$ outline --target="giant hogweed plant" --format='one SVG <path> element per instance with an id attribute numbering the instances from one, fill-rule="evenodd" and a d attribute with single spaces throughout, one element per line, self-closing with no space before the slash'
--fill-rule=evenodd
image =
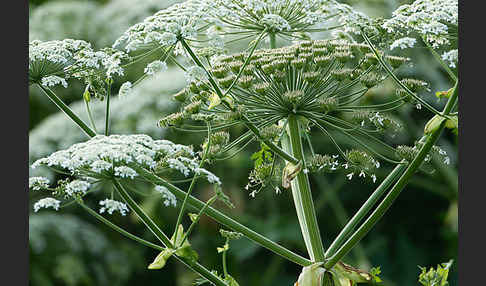
<path id="1" fill-rule="evenodd" d="M 458 82 L 456 73 L 457 33 L 457 1 L 420 1 L 400 7 L 389 20 L 371 19 L 347 6 L 334 1 L 320 0 L 245 1 L 219 0 L 209 4 L 202 1 L 187 1 L 160 11 L 131 27 L 110 47 L 96 51 L 85 41 L 69 39 L 49 42 L 31 41 L 29 48 L 29 83 L 38 86 L 90 139 L 35 161 L 31 167 L 47 166 L 68 176 L 52 184 L 45 177 L 30 177 L 29 189 L 49 191 L 51 196 L 34 203 L 34 211 L 49 207 L 56 210 L 68 204 L 75 203 L 106 225 L 130 239 L 160 252 L 149 265 L 148 269 L 162 269 L 169 259 L 177 259 L 201 276 L 195 284 L 238 285 L 237 280 L 230 275 L 226 260 L 231 240 L 245 237 L 303 268 L 294 285 L 340 285 L 379 282 L 380 269 L 360 270 L 340 261 L 367 234 L 386 212 L 417 170 L 431 171 L 430 160 L 435 155 L 448 165 L 448 155 L 435 144 L 444 128 L 457 129 Z M 172 96 L 181 104 L 180 110 L 162 118 L 153 125 L 191 132 L 207 132 L 206 140 L 195 148 L 141 134 L 115 135 L 110 131 L 110 100 L 113 82 L 123 76 L 125 67 L 144 60 L 150 55 L 159 59 L 146 65 L 143 75 L 135 83 L 125 82 L 117 93 L 121 96 L 129 94 L 132 87 L 167 67 L 168 61 L 186 72 L 187 86 Z M 234 220 L 213 206 L 218 199 L 231 208 L 233 204 L 223 191 L 224 183 L 207 168 L 237 154 L 252 142 L 258 142 L 260 147 L 251 158 L 255 163 L 244 189 L 254 198 L 260 191 L 291 192 L 307 256 L 302 256 Z M 325 247 L 318 226 L 309 177 L 341 172 L 347 180 L 360 179 L 374 181 L 378 186 L 329 246 Z M 404 56 L 386 54 L 396 47 L 405 48 L 416 42 L 403 35 L 418 35 L 451 77 L 451 90 L 437 92 L 437 96 L 446 102 L 443 110 L 438 110 L 420 96 L 420 92 L 430 92 L 427 83 L 418 79 L 398 78 L 396 70 L 412 61 Z M 202 215 L 207 215 L 230 230 L 220 229 L 225 244 L 216 250 L 222 255 L 223 273 L 212 271 L 201 263 L 189 240 Z M 386 139 L 404 128 L 391 114 L 407 103 L 428 111 L 433 115 L 425 127 L 423 136 L 412 146 L 389 146 Z M 132 196 L 138 184 L 150 184 L 164 199 L 166 205 L 178 207 L 179 212 L 172 234 L 166 234 L 146 213 Z M 86 123 L 65 104 L 50 87 L 57 85 L 67 86 L 70 80 L 81 80 L 86 86 L 83 96 L 90 123 Z M 147 241 L 114 224 L 105 215 L 123 214 L 133 211 L 157 239 L 157 243 Z M 387 79 L 397 84 L 396 98 L 380 104 L 365 104 L 366 93 Z M 445 267 L 421 273 L 420 282 L 424 285 L 446 284 L 449 263 Z M 327 138 L 337 151 L 333 154 L 315 154 L 310 133 L 314 129 Z M 112 184 L 113 190 L 106 199 L 99 202 L 99 213 L 85 203 L 91 192 L 98 191 L 106 183 Z M 103 134 L 90 110 L 91 100 L 106 100 Z M 214 186 L 214 195 L 204 202 L 192 195 L 194 188 L 203 180 Z M 232 54 L 225 54 L 227 47 L 236 41 L 251 39 L 247 50 Z M 392 164 L 396 167 L 384 178 L 378 178 L 374 172 L 382 164 Z M 229 128 L 236 125 L 245 127 L 243 134 L 230 134 Z M 333 30 L 331 39 L 317 40 L 312 37 Z M 348 150 L 339 139 L 345 137 L 356 144 Z M 187 191 L 177 187 L 182 182 L 191 182 Z M 190 225 L 183 226 L 184 215 L 189 215 Z M 451 50 L 440 55 L 438 50 L 444 46 Z"/>

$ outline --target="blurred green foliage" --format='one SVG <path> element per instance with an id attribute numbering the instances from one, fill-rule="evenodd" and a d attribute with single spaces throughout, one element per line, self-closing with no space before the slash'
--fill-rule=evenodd
<path id="1" fill-rule="evenodd" d="M 457 285 L 457 137 L 449 132 L 438 143 L 451 156 L 451 166 L 436 165 L 437 171 L 431 174 L 418 172 L 387 214 L 356 248 L 345 258 L 345 262 L 368 269 L 372 266 L 381 266 L 383 285 L 418 285 L 419 266 L 433 266 L 453 258 L 455 262 L 449 273 L 449 285 Z M 150 271 L 146 269 L 157 253 L 125 239 L 102 225 L 78 208 L 69 206 L 60 213 L 45 211 L 38 214 L 32 212 L 29 219 L 30 283 L 35 286 L 62 285 L 190 285 L 197 276 L 173 260 L 169 260 L 163 271 Z M 138 1 L 126 0 L 80 1 L 30 0 L 30 40 L 38 37 L 47 40 L 69 37 L 91 41 L 96 46 L 108 45 L 127 27 L 175 1 L 147 1 L 136 10 Z M 301 237 L 290 193 L 285 191 L 278 196 L 271 190 L 260 193 L 255 199 L 251 199 L 243 188 L 253 164 L 249 156 L 260 147 L 255 143 L 225 163 L 213 165 L 211 170 L 223 180 L 225 190 L 236 206 L 231 212 L 222 205 L 218 206 L 245 224 L 298 253 L 305 254 L 305 247 Z M 166 73 L 139 86 L 131 98 L 116 99 L 113 104 L 112 131 L 116 133 L 146 133 L 159 138 L 164 137 L 176 142 L 198 146 L 202 143 L 204 134 L 196 135 L 156 128 L 156 119 L 176 109 L 175 103 L 170 101 L 170 96 L 184 85 L 184 74 L 170 70 Z M 311 182 L 324 245 L 329 245 L 350 216 L 359 208 L 376 186 L 367 181 L 348 181 L 341 175 L 311 176 Z M 241 285 L 293 285 L 301 269 L 245 239 L 232 241 L 228 257 L 229 270 Z M 30 122 L 30 161 L 84 139 L 82 133 L 44 96 L 35 88 L 31 88 L 29 96 Z M 401 76 L 420 78 L 429 81 L 432 91 L 446 90 L 452 86 L 446 75 L 425 48 L 417 47 L 404 54 L 412 59 L 414 66 L 401 70 Z M 191 243 L 205 264 L 221 273 L 220 256 L 215 249 L 225 243 L 219 233 L 220 225 L 203 216 L 191 239 Z M 411 108 L 402 108 L 398 115 L 407 128 L 402 135 L 387 140 L 392 144 L 410 144 L 423 133 L 423 128 L 429 117 L 429 113 Z M 171 230 L 177 215 L 176 209 L 163 207 L 161 199 L 139 195 L 144 208 L 164 230 Z M 381 0 L 351 1 L 346 2 L 373 16 L 389 16 L 399 5 L 410 1 Z M 67 89 L 59 88 L 55 91 L 82 117 L 87 117 L 81 97 L 84 86 L 72 84 Z M 116 223 L 152 242 L 154 238 L 132 214 L 127 217 L 115 217 Z M 367 101 L 378 103 L 395 94 L 393 82 L 386 82 L 383 86 L 368 93 Z M 322 154 L 335 152 L 328 138 L 315 136 L 315 151 Z M 115 92 L 124 80 L 133 80 L 144 65 L 136 65 L 113 87 Z M 197 196 L 204 200 L 210 197 L 213 190 L 200 184 L 195 191 Z M 95 118 L 103 119 L 103 105 L 95 103 L 92 108 Z M 431 94 L 423 96 L 430 103 L 439 107 L 443 104 Z M 384 165 L 377 176 L 382 179 L 392 168 Z M 241 131 L 234 127 L 234 135 Z M 35 201 L 36 195 L 32 194 L 31 199 Z"/>

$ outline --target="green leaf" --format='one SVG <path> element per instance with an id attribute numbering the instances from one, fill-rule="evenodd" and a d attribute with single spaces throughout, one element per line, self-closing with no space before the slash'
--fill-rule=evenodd
<path id="1" fill-rule="evenodd" d="M 382 282 L 381 278 L 377 275 L 381 274 L 381 270 L 379 265 L 378 267 L 374 268 L 376 267 L 371 268 L 370 273 L 370 274 L 375 282 L 379 283 Z"/>
<path id="2" fill-rule="evenodd" d="M 427 273 L 426 267 L 419 267 L 422 271 L 420 275 L 418 280 L 422 285 L 427 286 L 448 286 L 449 284 L 447 281 L 450 267 L 452 266 L 453 261 L 452 259 L 447 262 L 437 266 L 437 269 L 430 268 L 430 269 Z"/>
<path id="3" fill-rule="evenodd" d="M 176 255 L 186 258 L 194 262 L 198 260 L 198 256 L 197 252 L 192 249 L 188 239 L 186 239 L 182 245 L 175 252 Z M 180 224 L 176 233 L 172 236 L 171 241 L 174 241 L 173 242 L 175 246 L 179 246 L 181 243 L 184 236 L 184 229 L 182 225 L 183 224 Z M 176 238 L 175 240 L 173 239 Z"/>
<path id="4" fill-rule="evenodd" d="M 160 252 L 154 260 L 147 268 L 152 270 L 155 269 L 160 269 L 164 267 L 166 263 L 167 260 L 173 255 L 174 251 L 173 249 L 166 248 Z"/>

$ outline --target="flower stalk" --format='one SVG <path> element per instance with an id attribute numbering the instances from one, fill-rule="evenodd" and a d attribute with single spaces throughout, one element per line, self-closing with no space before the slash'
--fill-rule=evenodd
<path id="1" fill-rule="evenodd" d="M 314 262 L 324 261 L 324 248 L 323 246 L 316 215 L 308 176 L 306 172 L 300 171 L 295 179 L 291 181 L 291 185 L 292 193 L 300 226 L 307 250 L 311 260 Z M 303 151 L 300 126 L 296 115 L 289 115 L 288 120 L 288 139 L 282 141 L 283 148 L 304 163 L 304 155 Z"/>
<path id="2" fill-rule="evenodd" d="M 61 110 L 71 119 L 90 137 L 94 137 L 97 133 L 89 127 L 83 120 L 72 111 L 70 107 L 65 104 L 53 91 L 39 84 L 38 85 L 39 87 L 54 104 Z"/>

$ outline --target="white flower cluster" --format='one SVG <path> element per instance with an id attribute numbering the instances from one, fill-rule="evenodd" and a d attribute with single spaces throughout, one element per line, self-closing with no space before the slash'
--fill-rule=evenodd
<path id="1" fill-rule="evenodd" d="M 386 20 L 383 26 L 390 34 L 394 34 L 398 36 L 403 35 L 407 35 L 413 32 L 417 32 L 429 43 L 435 48 L 450 44 L 450 38 L 454 31 L 450 31 L 450 27 L 457 27 L 458 23 L 458 0 L 417 0 L 411 4 L 403 5 L 393 12 L 392 18 Z"/>
<path id="2" fill-rule="evenodd" d="M 31 189 L 35 191 L 45 189 L 49 187 L 49 180 L 47 179 L 48 178 L 36 176 L 38 177 L 30 177 L 29 180 L 29 189 Z"/>
<path id="3" fill-rule="evenodd" d="M 47 197 L 49 198 L 45 198 L 41 199 L 35 203 L 33 207 L 35 212 L 39 211 L 42 208 L 52 208 L 57 211 L 59 209 L 60 205 L 60 201 L 53 198 Z"/>
<path id="4" fill-rule="evenodd" d="M 56 40 L 44 42 L 36 40 L 29 42 L 29 83 L 35 82 L 40 83 L 46 86 L 52 86 L 60 84 L 67 88 L 66 79 L 71 78 L 82 79 L 88 81 L 88 78 L 99 77 L 100 71 L 104 71 L 104 77 L 111 78 L 115 75 L 123 75 L 124 71 L 121 65 L 122 60 L 128 58 L 124 52 L 111 49 L 105 49 L 98 51 L 93 50 L 90 43 L 80 40 L 66 39 L 61 41 Z"/>
<path id="5" fill-rule="evenodd" d="M 412 48 L 415 44 L 417 39 L 408 37 L 404 37 L 396 40 L 390 45 L 390 50 L 391 50 L 398 48 L 403 49 Z"/>
<path id="6" fill-rule="evenodd" d="M 176 207 L 177 203 L 177 200 L 174 194 L 173 194 L 166 188 L 162 186 L 158 185 L 156 187 L 155 185 L 155 190 L 160 193 L 161 193 L 162 197 L 164 200 L 164 205 L 167 206 L 171 206 Z"/>
<path id="7" fill-rule="evenodd" d="M 274 32 L 303 32 L 310 31 L 312 26 L 317 25 L 321 25 L 333 17 L 332 7 L 340 4 L 332 0 L 245 0 L 241 1 L 225 0 L 215 0 L 214 7 L 211 11 L 214 17 L 223 23 L 223 27 L 234 29 L 253 31 L 262 31 L 267 28 Z"/>
<path id="8" fill-rule="evenodd" d="M 116 211 L 120 212 L 121 215 L 124 216 L 129 212 L 129 210 L 126 204 L 115 200 L 110 199 L 106 199 L 98 203 L 102 206 L 99 211 L 101 213 L 107 212 L 111 215 L 112 214 Z"/>
<path id="9" fill-rule="evenodd" d="M 41 84 L 45 86 L 50 87 L 55 86 L 60 84 L 65 88 L 69 87 L 67 82 L 64 78 L 54 75 L 50 75 L 52 76 L 47 76 L 42 78 Z"/>
<path id="10" fill-rule="evenodd" d="M 136 24 L 131 27 L 120 37 L 115 42 L 113 47 L 123 47 L 128 52 L 137 50 L 149 46 L 157 45 L 160 46 L 168 46 L 176 44 L 178 37 L 187 38 L 192 38 L 196 36 L 200 27 L 207 22 L 204 21 L 208 16 L 207 12 L 210 8 L 211 4 L 204 1 L 194 0 L 189 0 L 182 3 L 173 5 L 166 9 L 161 10 L 153 15 L 146 18 L 143 22 Z"/>
<path id="11" fill-rule="evenodd" d="M 102 174 L 109 174 L 123 178 L 132 178 L 138 175 L 134 170 L 127 166 L 129 164 L 138 164 L 142 167 L 153 169 L 155 165 L 155 161 L 157 157 L 161 158 L 175 156 L 179 154 L 183 155 L 194 156 L 192 149 L 186 146 L 173 143 L 167 140 L 153 140 L 149 135 L 112 135 L 110 136 L 98 135 L 85 142 L 75 144 L 65 150 L 58 151 L 45 158 L 40 159 L 32 164 L 32 168 L 42 165 L 53 166 L 68 170 L 75 174 L 83 174 L 87 175 Z"/>
<path id="12" fill-rule="evenodd" d="M 167 140 L 153 140 L 149 135 L 112 135 L 108 136 L 98 135 L 85 142 L 72 145 L 68 149 L 55 152 L 49 156 L 38 160 L 32 164 L 32 169 L 40 165 L 45 165 L 69 170 L 72 174 L 97 179 L 116 177 L 133 179 L 139 175 L 134 168 L 136 166 L 152 170 L 159 164 L 164 167 L 181 172 L 185 177 L 191 173 L 204 176 L 212 184 L 221 184 L 220 179 L 207 170 L 200 168 L 192 148 L 187 146 L 173 143 Z M 81 180 L 76 180 L 66 185 L 67 196 L 84 195 L 89 187 L 89 183 Z"/>
<path id="13" fill-rule="evenodd" d="M 153 75 L 158 72 L 167 70 L 167 66 L 166 62 L 163 62 L 159 60 L 157 60 L 148 64 L 144 70 L 144 73 L 148 75 Z"/>
<path id="14" fill-rule="evenodd" d="M 456 68 L 458 60 L 458 50 L 456 49 L 454 49 L 447 52 L 444 52 L 441 57 L 442 57 L 442 61 L 443 60 L 452 68 Z"/>
<path id="15" fill-rule="evenodd" d="M 91 185 L 89 182 L 82 180 L 73 180 L 73 181 L 69 183 L 65 186 L 65 190 L 66 194 L 70 197 L 81 196 L 86 194 L 88 190 Z"/>
<path id="16" fill-rule="evenodd" d="M 261 24 L 262 24 L 268 28 L 273 31 L 286 31 L 291 30 L 291 27 L 287 21 L 279 15 L 275 14 L 264 14 L 262 19 L 260 20 Z"/>
<path id="17" fill-rule="evenodd" d="M 186 81 L 189 83 L 196 81 L 202 81 L 208 79 L 206 71 L 202 68 L 198 66 L 192 66 L 188 68 L 186 74 L 185 72 Z"/>
<path id="18" fill-rule="evenodd" d="M 176 111 L 176 105 L 171 99 L 171 95 L 185 86 L 184 72 L 178 69 L 171 68 L 167 71 L 150 77 L 136 85 L 129 93 L 131 95 L 122 98 L 114 97 L 109 104 L 113 110 L 122 110 L 122 112 L 115 112 L 110 115 L 111 123 L 110 129 L 115 134 L 132 134 L 136 132 L 144 133 L 154 138 L 163 138 L 166 130 L 158 127 L 155 123 L 160 117 L 160 115 Z M 65 149 L 73 144 L 84 141 L 86 137 L 77 127 L 67 120 L 64 113 L 60 112 L 48 117 L 31 131 L 29 135 L 29 159 L 31 163 L 38 159 L 49 155 L 57 150 Z M 105 102 L 94 101 L 89 104 L 97 126 L 104 126 L 104 117 L 106 106 Z M 71 105 L 72 110 L 87 122 L 88 118 L 84 100 Z M 46 176 L 47 168 L 35 169 L 36 176 Z M 107 168 L 105 164 L 112 165 L 107 162 L 99 161 L 100 167 Z M 163 80 L 170 77 L 171 81 Z"/>
<path id="19" fill-rule="evenodd" d="M 128 81 L 128 82 L 123 83 L 120 87 L 118 94 L 119 97 L 123 97 L 127 95 L 131 92 L 132 88 L 132 83 Z"/>

